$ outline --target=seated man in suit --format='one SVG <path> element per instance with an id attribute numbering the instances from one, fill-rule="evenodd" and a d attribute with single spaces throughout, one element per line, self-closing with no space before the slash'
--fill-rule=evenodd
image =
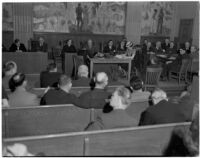
<path id="1" fill-rule="evenodd" d="M 13 61 L 8 61 L 4 66 L 4 71 L 3 69 L 4 73 L 2 81 L 2 84 L 6 90 L 7 89 L 9 88 L 9 81 L 13 75 L 17 72 L 17 66 L 15 62 Z"/>
<path id="2" fill-rule="evenodd" d="M 184 48 L 187 54 L 190 54 L 191 52 L 190 50 L 191 46 L 190 48 L 190 43 L 187 41 L 186 40 Z"/>
<path id="3" fill-rule="evenodd" d="M 9 103 L 11 107 L 25 107 L 35 105 L 39 105 L 39 101 L 38 97 L 34 94 L 31 93 L 26 90 L 27 84 L 26 76 L 24 74 L 20 73 L 15 73 L 10 80 L 9 85 L 12 93 L 9 96 Z"/>
<path id="4" fill-rule="evenodd" d="M 80 96 L 81 106 L 84 108 L 88 108 L 103 109 L 106 103 L 106 99 L 108 99 L 109 98 L 111 94 L 110 93 L 106 91 L 105 87 L 107 86 L 108 82 L 108 77 L 106 73 L 102 72 L 98 72 L 95 77 L 95 86 L 94 90 L 89 91 L 84 93 Z"/>
<path id="5" fill-rule="evenodd" d="M 173 41 L 171 41 L 169 47 L 166 51 L 168 52 L 166 53 L 170 55 L 171 54 L 176 54 L 177 52 L 177 50 L 176 49 Z"/>
<path id="6" fill-rule="evenodd" d="M 86 130 L 97 130 L 114 128 L 118 128 L 127 127 L 136 126 L 137 124 L 136 120 L 127 114 L 125 110 L 130 104 L 130 100 L 131 96 L 130 92 L 127 88 L 123 87 L 118 87 L 112 95 L 111 99 L 110 100 L 110 105 L 113 109 L 111 112 L 107 113 L 102 113 L 102 115 L 98 116 L 95 121 L 90 123 L 86 128 Z"/>
<path id="7" fill-rule="evenodd" d="M 77 87 L 88 86 L 86 87 L 90 86 L 90 79 L 88 77 L 88 67 L 85 65 L 80 65 L 78 69 L 78 80 L 73 80 L 72 83 L 73 87 Z"/>
<path id="8" fill-rule="evenodd" d="M 166 64 L 163 64 L 163 76 L 167 76 L 169 79 L 169 74 L 170 70 L 177 71 L 177 73 L 180 69 L 182 64 L 182 60 L 185 59 L 190 59 L 190 57 L 187 53 L 186 55 L 186 51 L 184 49 L 180 49 L 180 52 L 177 57 L 174 61 L 167 61 Z"/>
<path id="9" fill-rule="evenodd" d="M 48 51 L 48 47 L 47 42 L 46 44 L 43 37 L 41 37 L 40 36 L 39 41 L 37 45 L 36 51 L 39 52 L 47 52 Z"/>
<path id="10" fill-rule="evenodd" d="M 166 38 L 164 43 L 161 45 L 163 50 L 167 51 L 166 50 L 170 47 L 170 42 L 168 38 Z"/>
<path id="11" fill-rule="evenodd" d="M 43 105 L 47 105 L 64 104 L 73 104 L 78 106 L 80 103 L 79 104 L 79 99 L 73 94 L 70 93 L 70 92 L 72 85 L 71 78 L 65 75 L 61 75 L 59 80 L 58 87 L 60 88 L 53 89 L 49 89 L 44 95 L 41 100 L 40 104 Z"/>
<path id="12" fill-rule="evenodd" d="M 103 52 L 106 53 L 114 54 L 116 52 L 116 48 L 113 44 L 113 41 L 111 40 L 109 40 L 108 43 L 104 48 Z"/>
<path id="13" fill-rule="evenodd" d="M 156 45 L 154 49 L 154 53 L 157 54 L 163 53 L 163 51 L 161 47 L 161 43 L 162 42 L 158 41 L 157 40 Z"/>
<path id="14" fill-rule="evenodd" d="M 192 59 L 199 60 L 199 51 L 198 51 L 196 46 L 194 45 L 192 45 L 190 49 L 190 52 L 192 53 L 189 54 Z"/>
<path id="15" fill-rule="evenodd" d="M 152 94 L 151 98 L 154 105 L 147 108 L 141 115 L 139 125 L 152 125 L 156 124 L 173 123 L 180 122 L 189 121 L 184 114 L 184 108 L 186 105 L 177 104 L 170 102 L 169 102 L 166 94 L 163 90 L 159 89 L 156 89 Z M 191 105 L 187 105 L 188 106 L 193 106 Z"/>
<path id="16" fill-rule="evenodd" d="M 68 39 L 62 50 L 62 54 L 67 53 L 76 53 L 76 49 L 74 45 L 72 43 L 72 39 Z"/>
<path id="17" fill-rule="evenodd" d="M 23 43 L 22 42 L 21 44 L 19 39 L 15 39 L 14 43 L 12 44 L 9 50 L 11 52 L 26 52 L 27 51 Z"/>
<path id="18" fill-rule="evenodd" d="M 143 90 L 143 82 L 138 76 L 134 76 L 131 80 L 130 83 L 130 87 L 132 91 L 131 97 L 131 101 L 135 102 L 138 101 L 148 101 L 149 99 L 149 97 L 151 93 L 147 91 L 143 91 L 142 88 Z"/>
<path id="19" fill-rule="evenodd" d="M 52 63 L 48 65 L 47 70 L 48 71 L 45 71 L 41 72 L 40 77 L 40 82 L 41 88 L 44 88 L 49 86 L 52 87 L 57 87 L 57 84 L 59 79 L 61 75 L 61 73 L 57 72 L 57 65 L 54 63 Z"/>

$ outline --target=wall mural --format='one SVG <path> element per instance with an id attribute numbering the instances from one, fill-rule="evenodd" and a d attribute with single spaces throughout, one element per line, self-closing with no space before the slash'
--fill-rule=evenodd
<path id="1" fill-rule="evenodd" d="M 173 2 L 145 2 L 143 6 L 142 17 L 142 23 L 141 34 L 144 35 L 158 35 L 169 36 L 171 32 L 171 26 L 173 14 Z"/>
<path id="2" fill-rule="evenodd" d="M 13 31 L 13 24 L 12 9 L 12 4 L 10 3 L 3 3 L 2 7 L 3 9 L 3 13 L 2 11 L 3 15 L 2 22 L 3 20 L 2 28 L 3 26 L 2 30 L 9 31 Z"/>
<path id="3" fill-rule="evenodd" d="M 62 32 L 73 33 L 80 32 L 100 34 L 118 34 L 123 35 L 125 31 L 125 10 L 126 6 L 124 2 L 85 2 L 79 3 L 65 2 L 60 3 L 38 3 L 34 4 L 33 9 L 33 27 L 34 31 L 45 32 Z"/>

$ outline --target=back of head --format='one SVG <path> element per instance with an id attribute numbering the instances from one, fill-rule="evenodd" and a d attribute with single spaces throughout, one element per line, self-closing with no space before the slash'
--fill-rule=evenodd
<path id="1" fill-rule="evenodd" d="M 116 89 L 113 94 L 110 101 L 110 105 L 115 109 L 125 109 L 130 105 L 130 101 L 131 95 L 129 90 L 125 87 L 120 87 Z"/>
<path id="2" fill-rule="evenodd" d="M 4 69 L 5 75 L 12 75 L 16 73 L 17 71 L 17 66 L 15 62 L 13 61 L 8 61 L 5 65 L 5 71 Z"/>
<path id="3" fill-rule="evenodd" d="M 166 92 L 165 92 L 161 89 L 158 88 L 157 90 L 156 88 L 152 94 L 152 97 L 151 95 L 154 104 L 156 104 L 163 100 L 169 101 L 168 100 L 167 96 Z"/>
<path id="4" fill-rule="evenodd" d="M 56 63 L 50 63 L 47 68 L 47 71 L 50 72 L 57 72 L 57 67 Z"/>
<path id="5" fill-rule="evenodd" d="M 132 86 L 133 91 L 141 90 L 143 87 L 143 81 L 137 76 L 133 76 L 135 77 L 131 78 L 130 83 L 131 88 Z"/>
<path id="6" fill-rule="evenodd" d="M 26 79 L 25 74 L 21 73 L 15 73 L 11 78 L 9 82 L 9 88 L 10 88 L 12 92 L 14 92 L 16 88 L 20 86 L 24 83 L 25 79 Z"/>
<path id="7" fill-rule="evenodd" d="M 59 87 L 64 87 L 72 85 L 71 84 L 71 78 L 66 75 L 62 74 L 59 79 L 59 83 L 58 81 Z M 71 87 L 70 86 L 70 88 L 71 88 Z"/>
<path id="8" fill-rule="evenodd" d="M 88 77 L 88 67 L 85 65 L 80 65 L 78 68 L 78 76 L 81 77 Z"/>
<path id="9" fill-rule="evenodd" d="M 98 72 L 95 77 L 95 81 L 96 87 L 99 87 L 104 88 L 108 83 L 108 77 L 106 73 L 104 72 Z"/>

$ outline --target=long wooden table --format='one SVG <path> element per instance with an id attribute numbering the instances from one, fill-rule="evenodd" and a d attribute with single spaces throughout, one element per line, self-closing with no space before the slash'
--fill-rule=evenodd
<path id="1" fill-rule="evenodd" d="M 131 67 L 131 63 L 132 59 L 129 58 L 125 59 L 121 59 L 114 57 L 112 58 L 91 58 L 90 61 L 90 78 L 92 78 L 95 63 L 96 64 L 116 64 L 127 63 L 128 65 L 128 76 L 127 80 L 130 81 Z"/>
<path id="2" fill-rule="evenodd" d="M 46 69 L 48 62 L 48 54 L 43 52 L 19 52 L 21 53 L 13 52 L 3 52 L 2 55 L 2 59 L 3 63 L 6 63 L 8 61 L 12 61 L 16 62 L 18 70 L 18 72 L 21 72 L 27 74 L 38 74 L 42 71 Z"/>

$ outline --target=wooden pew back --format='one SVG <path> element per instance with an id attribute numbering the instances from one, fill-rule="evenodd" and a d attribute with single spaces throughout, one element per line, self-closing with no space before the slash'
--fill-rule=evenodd
<path id="1" fill-rule="evenodd" d="M 5 124 L 6 124 L 2 130 L 6 133 L 4 137 L 16 137 L 25 136 L 38 135 L 51 134 L 67 132 L 83 131 L 84 129 L 90 121 L 90 111 L 89 109 L 85 109 L 79 108 L 73 105 L 55 105 L 53 106 L 30 107 L 24 108 L 15 108 L 3 109 L 3 120 L 5 120 Z"/>
<path id="2" fill-rule="evenodd" d="M 104 130 L 98 131 L 82 132 L 78 132 L 59 134 L 54 135 L 38 136 L 27 137 L 13 138 L 4 139 L 4 142 L 8 145 L 15 143 L 21 143 L 27 145 L 28 149 L 31 153 L 35 154 L 39 152 L 43 152 L 47 156 L 112 156 L 157 156 L 161 156 L 163 151 L 168 143 L 172 132 L 175 127 L 179 127 L 183 126 L 188 128 L 191 122 L 186 122 L 184 123 L 178 123 L 158 125 L 123 128 Z"/>
<path id="3" fill-rule="evenodd" d="M 105 132 L 100 132 L 95 134 L 91 134 L 87 135 L 89 142 L 87 143 L 87 147 L 88 151 L 85 151 L 86 155 L 93 156 L 100 156 L 104 155 L 109 156 L 114 155 L 121 156 L 119 155 L 134 156 L 161 156 L 163 151 L 168 143 L 170 139 L 171 134 L 175 126 L 180 126 L 184 124 L 168 124 L 150 126 L 136 127 L 131 128 L 124 130 L 112 130 Z M 189 126 L 187 122 L 185 125 Z"/>

